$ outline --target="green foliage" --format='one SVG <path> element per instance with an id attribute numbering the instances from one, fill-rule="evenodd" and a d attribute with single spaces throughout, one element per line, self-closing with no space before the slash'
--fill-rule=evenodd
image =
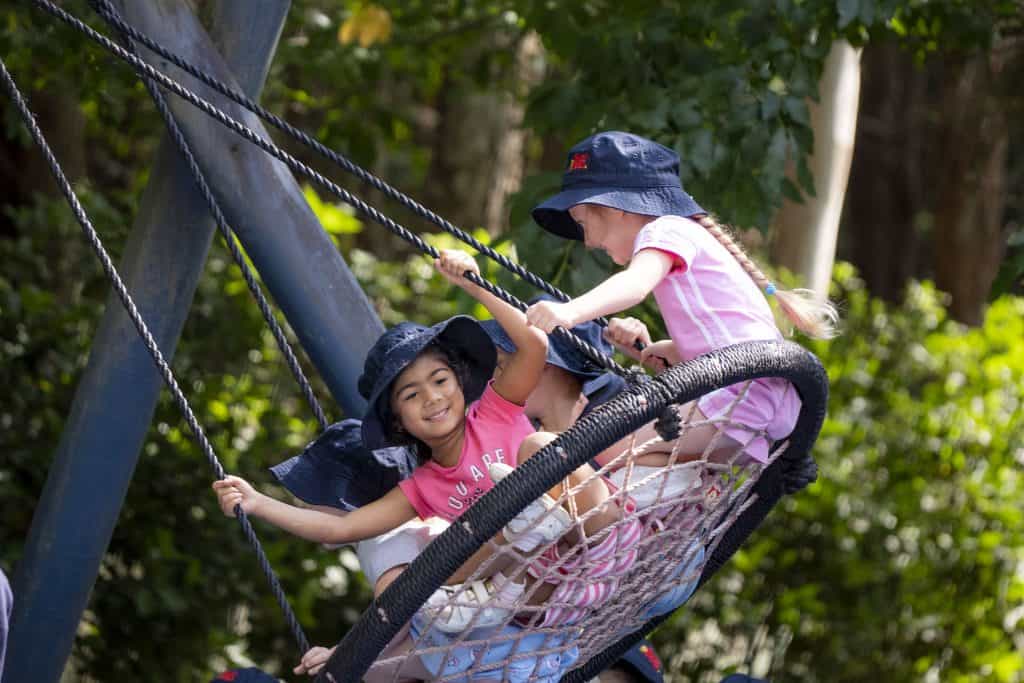
<path id="1" fill-rule="evenodd" d="M 812 144 L 806 100 L 817 96 L 816 83 L 831 42 L 831 12 L 817 3 L 718 3 L 652 2 L 630 3 L 628 10 L 615 3 L 587 2 L 587 11 L 562 13 L 540 2 L 528 19 L 538 27 L 548 49 L 564 67 L 532 94 L 528 121 L 539 130 L 555 132 L 569 144 L 596 129 L 624 129 L 647 135 L 678 151 L 682 160 L 681 175 L 684 186 L 710 208 L 717 207 L 731 223 L 767 226 L 772 210 L 781 203 L 787 157 L 801 165 Z M 805 167 L 801 175 L 802 191 L 813 192 Z"/>
<path id="2" fill-rule="evenodd" d="M 912 286 L 905 308 L 897 310 L 871 298 L 848 265 L 837 268 L 838 298 L 845 302 L 843 336 L 814 346 L 832 381 L 828 417 L 814 453 L 820 467 L 820 481 L 780 506 L 724 572 L 694 602 L 691 608 L 658 633 L 658 640 L 691 673 L 759 657 L 771 662 L 770 680 L 865 681 L 884 671 L 886 680 L 1022 681 L 1024 582 L 1019 570 L 1024 557 L 1024 517 L 1019 504 L 1024 491 L 1020 470 L 1024 454 L 1024 354 L 1018 341 L 1024 333 L 1024 298 L 1005 297 L 992 304 L 983 327 L 969 331 L 947 319 L 939 294 L 926 284 Z M 715 642 L 699 642 L 710 621 L 726 636 Z"/>

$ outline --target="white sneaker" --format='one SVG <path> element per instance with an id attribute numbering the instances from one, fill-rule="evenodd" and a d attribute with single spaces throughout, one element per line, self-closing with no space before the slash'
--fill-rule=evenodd
<path id="1" fill-rule="evenodd" d="M 504 538 L 520 551 L 529 552 L 542 544 L 551 542 L 561 537 L 572 526 L 572 520 L 568 512 L 561 507 L 552 497 L 545 493 L 528 505 L 506 524 L 502 531 Z M 487 468 L 495 485 L 509 475 L 514 469 L 505 463 L 490 463 Z"/>
<path id="2" fill-rule="evenodd" d="M 428 599 L 421 609 L 428 623 L 432 622 L 434 627 L 445 633 L 459 633 L 470 627 L 477 628 L 500 626 L 509 620 L 525 590 L 525 584 L 511 581 L 499 572 L 492 577 L 463 584 L 439 587 Z"/>
<path id="3" fill-rule="evenodd" d="M 677 464 L 670 466 L 652 466 L 634 465 L 629 480 L 629 487 L 623 492 L 635 501 L 638 510 L 644 510 L 659 502 L 669 502 L 699 486 L 701 482 L 700 472 L 697 466 L 686 464 Z M 623 467 L 609 474 L 608 478 L 621 489 L 624 485 L 627 467 Z"/>

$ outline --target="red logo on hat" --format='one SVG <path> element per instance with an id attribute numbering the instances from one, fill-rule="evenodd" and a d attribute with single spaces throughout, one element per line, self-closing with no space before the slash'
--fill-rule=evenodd
<path id="1" fill-rule="evenodd" d="M 570 160 L 569 171 L 584 170 L 588 168 L 589 157 L 590 157 L 589 153 L 583 152 L 574 154 Z"/>
<path id="2" fill-rule="evenodd" d="M 236 680 L 238 674 L 237 671 L 231 670 L 233 671 L 227 671 L 223 673 L 218 676 L 217 681 L 232 681 Z"/>
<path id="3" fill-rule="evenodd" d="M 653 668 L 657 671 L 661 671 L 661 663 L 655 651 L 650 647 L 646 645 L 642 645 L 639 649 L 641 653 L 645 656 Z"/>

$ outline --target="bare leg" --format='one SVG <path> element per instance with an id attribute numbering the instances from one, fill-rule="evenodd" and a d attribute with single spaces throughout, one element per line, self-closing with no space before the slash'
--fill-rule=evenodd
<path id="1" fill-rule="evenodd" d="M 706 422 L 707 418 L 694 403 L 690 402 L 677 408 L 679 415 L 684 421 L 680 436 L 676 441 L 670 442 L 661 441 L 656 432 L 653 421 L 642 426 L 634 435 L 628 435 L 595 456 L 595 460 L 603 467 L 628 449 L 631 443 L 644 444 L 652 440 L 656 440 L 634 456 L 634 463 L 638 465 L 653 466 L 663 466 L 669 463 L 672 451 L 679 447 L 675 462 L 684 462 L 700 458 L 719 432 L 716 425 L 706 423 L 688 426 L 686 421 L 693 423 Z M 733 441 L 723 437 L 720 440 L 723 446 Z"/>
<path id="2" fill-rule="evenodd" d="M 450 586 L 463 583 L 486 562 L 490 560 L 485 575 L 490 576 L 505 569 L 511 562 L 511 558 L 506 554 L 500 554 L 496 557 L 492 545 L 488 543 L 481 546 L 445 583 Z M 507 544 L 500 531 L 492 540 L 501 545 Z"/>
<path id="3" fill-rule="evenodd" d="M 374 597 L 379 597 L 390 584 L 394 582 L 398 577 L 409 565 L 403 564 L 391 568 L 385 571 L 378 579 L 374 587 Z"/>

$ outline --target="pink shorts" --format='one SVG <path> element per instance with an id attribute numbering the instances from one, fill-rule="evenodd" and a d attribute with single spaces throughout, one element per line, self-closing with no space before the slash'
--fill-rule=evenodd
<path id="1" fill-rule="evenodd" d="M 745 444 L 745 452 L 756 461 L 763 463 L 767 461 L 769 446 L 767 439 L 758 432 L 764 432 L 773 440 L 784 438 L 792 432 L 800 412 L 801 402 L 793 385 L 786 380 L 779 378 L 765 378 L 752 381 L 745 396 L 740 400 L 746 381 L 711 392 L 698 400 L 698 407 L 708 419 L 723 418 L 728 415 L 728 421 L 738 423 L 735 427 L 726 423 L 723 432 L 739 444 Z"/>

